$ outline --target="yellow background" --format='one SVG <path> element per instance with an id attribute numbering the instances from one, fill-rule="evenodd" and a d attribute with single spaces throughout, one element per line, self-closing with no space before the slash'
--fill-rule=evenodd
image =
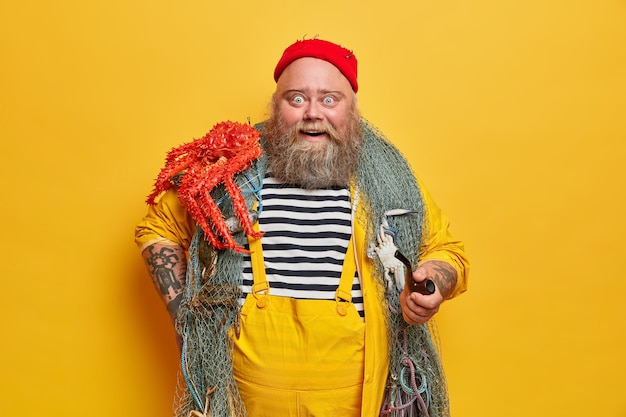
<path id="1" fill-rule="evenodd" d="M 262 121 L 274 83 L 270 74 L 284 47 L 297 39 L 318 34 L 354 50 L 360 62 L 360 103 L 363 113 L 404 150 L 438 202 L 453 220 L 453 232 L 464 239 L 473 264 L 469 292 L 444 306 L 437 318 L 454 416 L 626 416 L 625 256 L 626 72 L 626 4 L 623 0 L 519 1 L 291 1 L 26 1 L 2 2 L 0 7 L 1 143 L 2 290 L 0 416 L 169 416 L 178 359 L 172 329 L 133 243 L 133 227 L 145 211 L 144 200 L 169 148 L 204 134 L 221 120 Z"/>

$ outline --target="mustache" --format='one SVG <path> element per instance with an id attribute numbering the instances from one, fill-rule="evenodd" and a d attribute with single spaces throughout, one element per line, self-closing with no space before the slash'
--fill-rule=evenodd
<path id="1" fill-rule="evenodd" d="M 321 134 L 327 134 L 331 141 L 337 143 L 342 143 L 344 140 L 339 133 L 330 123 L 326 122 L 320 122 L 300 121 L 290 128 L 291 131 L 289 135 L 291 138 L 291 143 L 295 142 L 298 138 L 298 133 L 309 133 L 313 132 Z"/>

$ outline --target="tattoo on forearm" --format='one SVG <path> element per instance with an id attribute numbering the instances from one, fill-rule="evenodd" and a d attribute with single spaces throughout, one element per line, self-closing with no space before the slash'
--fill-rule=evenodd
<path id="1" fill-rule="evenodd" d="M 156 285 L 163 296 L 167 299 L 168 303 L 176 298 L 182 292 L 183 286 L 181 278 L 176 275 L 177 270 L 180 269 L 180 262 L 186 262 L 181 257 L 174 249 L 167 247 L 156 248 L 153 246 L 149 246 L 145 257 L 150 273 Z"/>
<path id="2" fill-rule="evenodd" d="M 457 279 L 457 272 L 452 266 L 445 262 L 441 261 L 434 261 L 431 269 L 432 273 L 432 278 L 438 286 L 440 292 L 444 298 L 448 298 L 453 292 L 456 285 Z"/>

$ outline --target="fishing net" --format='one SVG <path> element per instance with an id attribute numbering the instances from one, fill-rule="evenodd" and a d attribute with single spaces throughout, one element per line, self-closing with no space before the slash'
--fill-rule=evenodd
<path id="1" fill-rule="evenodd" d="M 440 417 L 449 416 L 449 407 L 445 377 L 439 355 L 428 325 L 409 325 L 403 320 L 399 299 L 400 294 L 394 286 L 386 286 L 382 278 L 384 274 L 381 262 L 374 262 L 378 287 L 387 303 L 387 315 L 390 367 L 383 407 L 380 415 L 394 417 L 408 417 L 419 416 Z M 410 166 L 402 155 L 389 143 L 381 132 L 367 122 L 363 122 L 364 138 L 359 165 L 355 179 L 357 187 L 361 192 L 366 210 L 358 220 L 364 226 L 368 242 L 375 242 L 382 219 L 386 218 L 395 235 L 395 241 L 399 249 L 416 265 L 420 247 L 420 236 L 429 232 L 422 229 L 426 208 Z M 409 210 L 414 214 L 387 218 L 385 212 L 396 209 Z"/>
<path id="2" fill-rule="evenodd" d="M 237 332 L 239 328 L 239 300 L 241 296 L 240 288 L 243 268 L 243 256 L 233 251 L 216 251 L 207 244 L 202 229 L 198 227 L 189 249 L 189 258 L 185 291 L 178 315 L 176 327 L 183 340 L 181 359 L 181 371 L 174 406 L 174 416 L 179 417 L 187 417 L 192 410 L 201 411 L 203 415 L 215 417 L 242 417 L 246 415 L 245 408 L 239 394 L 232 370 L 232 358 L 233 344 L 228 332 Z M 257 161 L 249 172 L 237 176 L 236 181 L 249 207 L 254 203 L 261 182 L 258 174 L 258 166 L 263 166 L 263 161 Z M 224 188 L 220 186 L 212 192 L 212 196 L 219 204 L 224 217 L 231 217 L 235 212 Z M 246 240 L 244 233 L 238 232 L 233 236 L 239 245 L 243 245 Z M 205 412 L 210 409 L 210 414 Z"/>
<path id="3" fill-rule="evenodd" d="M 246 417 L 245 407 L 238 392 L 232 369 L 232 355 L 233 347 L 229 333 L 238 330 L 238 303 L 243 259 L 241 255 L 232 251 L 213 251 L 206 242 L 199 227 L 191 245 L 186 288 L 177 321 L 177 330 L 183 339 L 181 362 L 181 376 L 174 407 L 175 417 L 210 415 L 214 417 Z M 375 261 L 374 273 L 379 289 L 384 296 L 389 346 L 390 368 L 381 415 L 393 417 L 449 417 L 449 409 L 445 379 L 439 356 L 428 325 L 407 325 L 400 311 L 399 292 L 384 285 L 383 266 Z M 364 138 L 361 155 L 354 182 L 367 209 L 357 220 L 364 226 L 368 242 L 376 242 L 376 234 L 386 211 L 394 209 L 407 209 L 417 214 L 391 218 L 388 223 L 396 232 L 397 247 L 416 265 L 418 257 L 425 208 L 415 179 L 406 160 L 374 127 L 364 121 L 362 125 Z M 254 202 L 266 169 L 263 155 L 248 172 L 237 176 L 236 180 L 249 208 Z M 234 213 L 223 187 L 217 187 L 212 194 L 226 218 Z M 244 244 L 246 239 L 242 232 L 234 235 L 237 244 Z"/>

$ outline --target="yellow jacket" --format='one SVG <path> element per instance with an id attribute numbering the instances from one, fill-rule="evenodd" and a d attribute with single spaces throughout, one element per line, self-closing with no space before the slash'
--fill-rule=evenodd
<path id="1" fill-rule="evenodd" d="M 363 386 L 362 416 L 378 415 L 383 399 L 389 364 L 387 333 L 384 313 L 382 309 L 384 305 L 372 275 L 372 261 L 367 255 L 368 244 L 365 240 L 365 231 L 353 220 L 355 251 L 355 257 L 361 281 L 366 317 L 366 341 L 365 372 Z M 422 192 L 425 210 L 424 219 L 425 226 L 420 251 L 420 263 L 429 260 L 441 260 L 450 264 L 457 270 L 457 284 L 450 298 L 454 297 L 466 290 L 469 265 L 464 250 L 462 242 L 454 239 L 449 232 L 449 221 L 446 215 L 441 211 L 418 178 L 418 184 Z M 141 250 L 154 243 L 160 243 L 176 245 L 188 249 L 195 230 L 195 223 L 192 217 L 180 204 L 175 190 L 171 189 L 162 196 L 155 206 L 150 207 L 147 214 L 136 227 L 135 240 Z"/>

